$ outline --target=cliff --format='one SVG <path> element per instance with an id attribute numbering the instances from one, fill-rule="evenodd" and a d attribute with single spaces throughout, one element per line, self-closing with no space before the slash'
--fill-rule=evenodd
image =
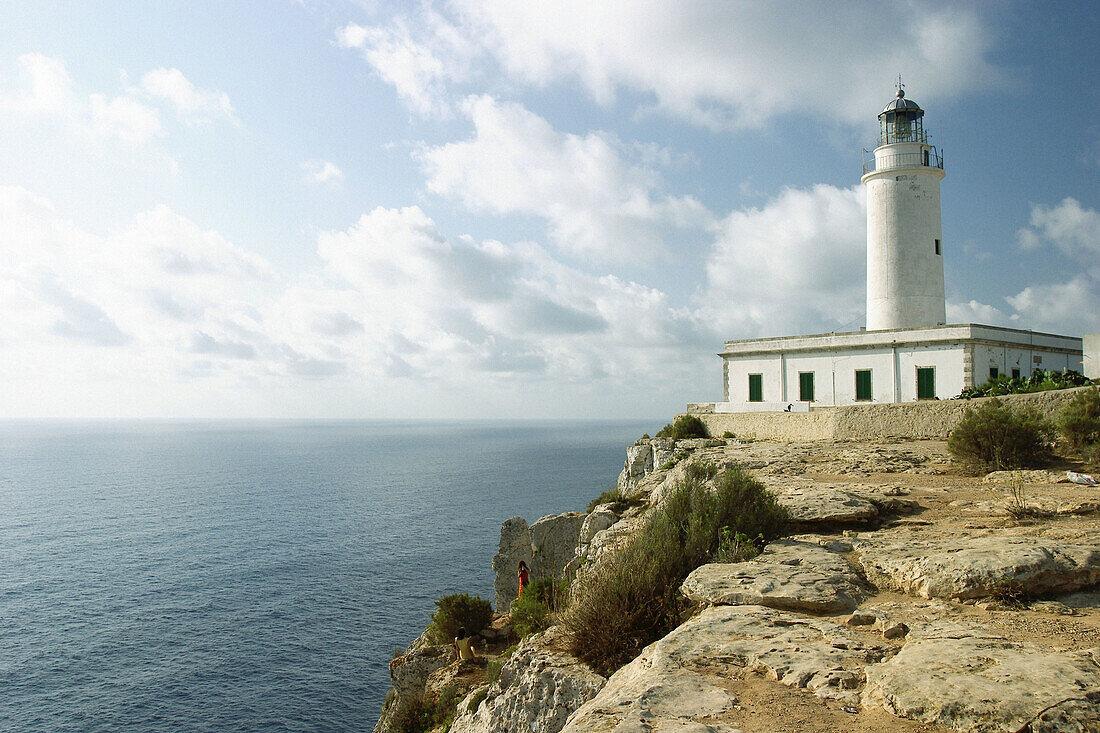
<path id="1" fill-rule="evenodd" d="M 579 574 L 578 584 L 635 531 L 645 513 L 661 503 L 692 460 L 747 467 L 789 509 L 794 531 L 748 562 L 703 565 L 690 574 L 680 589 L 696 607 L 693 616 L 605 680 L 571 655 L 561 627 L 523 639 L 491 684 L 474 674 L 460 691 L 451 733 L 625 731 L 959 731 L 1100 731 L 1100 489 L 1064 482 L 1064 470 L 998 473 L 976 478 L 960 475 L 941 442 L 927 440 L 774 442 L 710 439 L 681 441 L 645 440 L 629 448 L 618 489 L 644 503 L 629 509 L 604 504 L 590 513 L 549 516 L 529 526 L 519 517 L 504 523 L 498 557 L 498 608 L 515 594 L 509 584 L 517 558 L 540 562 L 541 574 Z M 436 667 L 421 677 L 442 676 L 452 662 L 414 645 L 390 667 L 396 683 L 408 691 L 406 668 Z M 407 695 L 439 694 L 440 684 L 428 682 Z M 502 631 L 486 630 L 490 641 Z"/>

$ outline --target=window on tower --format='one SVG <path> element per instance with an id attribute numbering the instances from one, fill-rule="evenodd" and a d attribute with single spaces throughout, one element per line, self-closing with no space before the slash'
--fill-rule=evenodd
<path id="1" fill-rule="evenodd" d="M 936 255 L 942 255 L 941 246 L 941 240 L 937 238 L 934 241 L 934 250 Z"/>

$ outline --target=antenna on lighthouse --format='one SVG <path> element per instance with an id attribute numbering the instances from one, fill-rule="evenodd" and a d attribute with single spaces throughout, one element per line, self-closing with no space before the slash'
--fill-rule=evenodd
<path id="1" fill-rule="evenodd" d="M 904 97 L 904 90 L 903 86 L 902 77 L 900 73 L 899 74 L 897 80 L 894 86 L 898 89 L 897 97 Z"/>

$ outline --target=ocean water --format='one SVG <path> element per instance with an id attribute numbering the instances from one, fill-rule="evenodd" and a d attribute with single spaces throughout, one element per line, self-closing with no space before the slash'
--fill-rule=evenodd
<path id="1" fill-rule="evenodd" d="M 615 480 L 629 442 L 655 426 L 649 423 L 343 422 L 18 422 L 0 423 L 0 731 L 311 731 L 370 730 L 388 687 L 388 660 L 422 630 L 438 596 L 461 591 L 492 597 L 491 555 L 495 554 L 501 520 L 518 515 L 528 519 L 583 507 Z"/>

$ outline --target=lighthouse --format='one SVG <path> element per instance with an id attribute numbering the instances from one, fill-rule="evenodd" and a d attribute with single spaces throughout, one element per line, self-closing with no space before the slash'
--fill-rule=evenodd
<path id="1" fill-rule="evenodd" d="M 897 95 L 878 115 L 880 130 L 873 160 L 865 164 L 862 179 L 867 191 L 867 280 L 866 327 L 868 331 L 889 330 L 944 325 L 946 321 L 940 194 L 940 182 L 945 176 L 941 154 L 930 144 L 923 123 L 924 112 L 916 102 L 907 98 L 899 78 Z"/>

